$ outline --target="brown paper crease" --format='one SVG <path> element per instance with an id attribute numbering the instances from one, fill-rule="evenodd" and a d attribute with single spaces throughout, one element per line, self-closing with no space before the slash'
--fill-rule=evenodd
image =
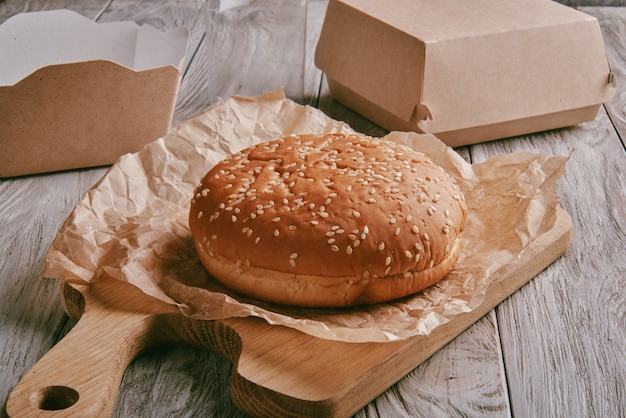
<path id="1" fill-rule="evenodd" d="M 251 316 L 262 318 L 271 324 L 287 326 L 320 338 L 354 342 L 384 342 L 428 334 L 460 313 L 468 312 L 480 305 L 490 285 L 499 279 L 498 271 L 525 251 L 533 240 L 550 230 L 555 221 L 558 203 L 557 182 L 563 174 L 567 157 L 549 157 L 527 153 L 496 156 L 481 164 L 470 164 L 432 135 L 393 132 L 386 137 L 421 151 L 453 175 L 464 192 L 469 209 L 467 227 L 463 234 L 463 250 L 455 268 L 439 283 L 411 297 L 384 304 L 340 310 L 292 309 L 258 302 L 235 295 L 208 275 L 198 261 L 187 224 L 188 209 L 193 190 L 210 167 L 227 155 L 250 145 L 290 134 L 352 131 L 346 124 L 332 120 L 316 109 L 293 103 L 279 90 L 257 97 L 231 97 L 209 108 L 202 114 L 171 131 L 167 136 L 148 145 L 138 153 L 123 156 L 85 196 L 60 229 L 45 258 L 43 276 L 71 281 L 88 282 L 108 277 L 132 283 L 148 295 L 179 307 L 182 314 L 192 318 L 210 320 Z"/>

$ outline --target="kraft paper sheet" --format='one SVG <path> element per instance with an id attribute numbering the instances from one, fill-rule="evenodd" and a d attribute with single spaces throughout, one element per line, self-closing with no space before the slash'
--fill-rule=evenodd
<path id="1" fill-rule="evenodd" d="M 460 313 L 468 312 L 480 305 L 490 284 L 499 279 L 498 270 L 523 253 L 533 240 L 550 230 L 555 221 L 558 203 L 557 183 L 564 171 L 567 157 L 549 157 L 528 153 L 500 155 L 479 164 L 470 164 L 432 135 L 392 132 L 386 138 L 409 146 L 425 154 L 455 177 L 465 195 L 469 210 L 467 225 L 463 235 L 463 250 L 453 270 L 437 284 L 413 296 L 389 303 L 349 309 L 321 310 L 287 308 L 247 299 L 228 290 L 208 275 L 199 262 L 192 242 L 187 220 L 190 201 L 195 187 L 210 168 L 221 159 L 250 145 L 291 134 L 353 131 L 345 124 L 332 120 L 317 109 L 297 104 L 285 98 L 281 89 L 256 97 L 231 97 L 209 108 L 202 114 L 171 131 L 167 136 L 148 145 L 138 153 L 123 156 L 84 197 L 65 222 L 47 253 L 42 273 L 44 277 L 87 282 L 111 278 L 130 282 L 148 295 L 177 306 L 183 314 L 192 318 L 209 320 L 253 316 L 262 318 L 271 324 L 288 326 L 320 338 L 353 342 L 384 342 L 428 334 Z"/>

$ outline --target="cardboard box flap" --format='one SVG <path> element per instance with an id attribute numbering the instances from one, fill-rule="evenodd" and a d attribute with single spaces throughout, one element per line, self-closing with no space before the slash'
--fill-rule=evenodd
<path id="1" fill-rule="evenodd" d="M 164 33 L 148 25 L 139 26 L 133 22 L 96 23 L 77 13 L 67 10 L 55 10 L 51 11 L 24 13 L 16 15 L 6 20 L 0 27 L 0 86 L 13 85 L 39 69 L 47 66 L 97 60 L 108 60 L 133 70 L 138 71 L 172 65 L 179 68 L 185 55 L 188 38 L 187 28 L 180 28 Z"/>
<path id="2" fill-rule="evenodd" d="M 356 8 L 348 2 L 330 1 L 316 50 L 315 57 L 316 66 L 324 71 L 328 77 L 336 80 L 351 90 L 360 92 L 365 98 L 384 107 L 392 113 L 405 120 L 409 120 L 420 102 L 422 89 L 425 47 L 423 43 L 413 38 L 405 36 L 403 31 L 380 20 L 373 14 Z M 374 9 L 380 8 L 381 10 L 394 9 L 379 3 L 367 4 Z"/>
<path id="3" fill-rule="evenodd" d="M 477 0 L 469 2 L 462 0 L 395 0 L 392 7 L 375 0 L 330 0 L 316 53 L 316 64 L 335 85 L 340 85 L 345 92 L 355 92 L 363 102 L 362 108 L 377 107 L 425 132 L 449 132 L 578 109 L 608 101 L 614 93 L 600 29 L 596 19 L 566 6 L 550 1 L 524 0 L 517 1 Z"/>

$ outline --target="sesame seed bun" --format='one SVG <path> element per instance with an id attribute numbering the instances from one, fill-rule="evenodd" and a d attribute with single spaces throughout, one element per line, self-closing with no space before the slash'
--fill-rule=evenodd
<path id="1" fill-rule="evenodd" d="M 463 195 L 452 177 L 421 153 L 393 142 L 359 135 L 321 134 L 291 136 L 253 146 L 228 157 L 213 167 L 202 180 L 191 201 L 189 225 L 200 260 L 210 274 L 226 286 L 249 297 L 285 305 L 304 307 L 342 307 L 383 302 L 413 294 L 437 282 L 451 270 L 460 252 L 460 234 L 465 224 L 467 210 Z"/>

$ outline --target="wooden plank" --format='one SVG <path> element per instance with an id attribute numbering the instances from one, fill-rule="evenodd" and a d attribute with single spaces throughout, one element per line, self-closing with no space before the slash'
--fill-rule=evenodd
<path id="1" fill-rule="evenodd" d="M 44 176 L 34 176 L 0 181 L 0 218 L 4 220 L 0 225 L 0 290 L 0 353 L 2 376 L 0 380 L 0 399 L 6 399 L 10 390 L 24 373 L 47 351 L 57 342 L 67 318 L 61 307 L 56 284 L 39 279 L 41 264 L 46 251 L 62 222 L 82 196 L 103 174 L 102 168 Z"/>
<path id="2" fill-rule="evenodd" d="M 278 3 L 251 2 L 251 5 L 220 10 L 220 1 L 208 1 L 205 12 L 206 18 L 206 34 L 183 81 L 176 117 L 177 121 L 188 120 L 209 106 L 232 95 L 247 95 L 256 96 L 283 86 L 288 97 L 300 103 L 304 101 L 304 68 L 306 37 L 306 2 L 302 0 L 287 2 L 282 6 Z"/>
<path id="3" fill-rule="evenodd" d="M 453 340 L 375 400 L 360 411 L 355 417 L 369 417 L 373 416 L 388 417 L 450 417 L 457 416 L 480 417 L 509 417 L 509 408 L 506 382 L 502 370 L 495 312 L 491 311 L 473 326 Z"/>
<path id="4" fill-rule="evenodd" d="M 576 153 L 590 154 L 589 164 L 609 164 L 608 177 L 595 172 L 587 179 L 588 171 L 573 175 L 570 163 L 566 177 L 571 184 L 561 186 L 561 195 L 569 198 L 568 211 L 572 209 L 577 213 L 576 223 L 583 222 L 585 232 L 592 233 L 592 242 L 601 246 L 595 250 L 590 242 L 566 256 L 567 273 L 578 279 L 572 283 L 571 278 L 547 270 L 532 283 L 550 281 L 546 290 L 543 285 L 526 295 L 528 285 L 500 307 L 497 316 L 493 312 L 359 413 L 359 416 L 420 415 L 435 416 L 443 410 L 455 416 L 474 409 L 488 415 L 489 408 L 496 405 L 491 416 L 506 416 L 506 391 L 499 383 L 491 403 L 485 400 L 485 390 L 465 389 L 464 386 L 472 383 L 473 373 L 483 364 L 488 379 L 504 380 L 504 373 L 491 370 L 498 362 L 491 357 L 499 358 L 496 325 L 502 328 L 508 371 L 511 375 L 512 391 L 532 393 L 514 397 L 513 404 L 517 416 L 532 415 L 538 411 L 551 415 L 547 404 L 557 398 L 557 411 L 577 416 L 593 407 L 599 410 L 588 415 L 599 416 L 617 409 L 602 410 L 599 405 L 613 405 L 618 408 L 614 416 L 624 416 L 624 371 L 626 368 L 616 349 L 625 345 L 624 330 L 615 327 L 623 323 L 623 295 L 615 292 L 623 288 L 623 281 L 616 284 L 602 277 L 602 259 L 610 266 L 609 273 L 625 276 L 621 259 L 602 257 L 623 255 L 624 195 L 612 192 L 622 184 L 624 161 L 618 158 L 600 159 L 595 147 L 604 153 L 623 155 L 623 149 L 613 146 L 607 148 L 605 142 L 615 140 L 605 116 L 600 123 L 586 127 L 582 136 L 586 139 L 579 144 L 578 132 L 559 131 L 554 141 L 573 141 L 578 144 Z M 29 368 L 27 364 L 47 350 L 63 327 L 55 286 L 34 282 L 42 254 L 63 217 L 57 210 L 70 210 L 85 189 L 102 174 L 88 170 L 81 181 L 77 172 L 57 183 L 43 175 L 35 187 L 33 183 L 0 183 L 0 219 L 10 220 L 11 225 L 0 225 L 0 236 L 11 238 L 0 249 L 0 306 L 7 306 L 7 300 L 12 308 L 0 308 L 0 358 L 2 359 L 0 395 L 7 394 L 14 376 L 18 376 Z M 229 389 L 212 381 L 227 382 L 231 365 L 220 356 L 198 349 L 166 349 L 147 354 L 134 362 L 122 383 L 122 392 L 114 416 L 144 416 L 150 409 L 153 416 L 241 416 L 229 400 Z M 194 67 L 189 54 L 189 76 L 183 81 L 186 91 L 180 93 L 176 120 L 185 121 L 218 97 L 197 91 L 204 84 L 222 84 L 229 75 L 222 74 L 223 80 L 203 81 L 202 66 Z M 14 10 L 32 10 L 36 8 L 77 7 L 83 14 L 98 15 L 103 2 L 49 1 L 0 1 L 0 22 Z M 19 190 L 32 187 L 38 192 L 29 194 L 29 202 L 46 203 L 35 213 L 36 223 L 15 221 L 24 201 Z M 518 149 L 543 150 L 536 143 L 542 136 L 502 141 L 500 150 L 510 152 Z M 594 216 L 581 197 L 585 196 L 575 188 L 580 180 L 591 196 L 599 195 L 608 209 Z M 613 13 L 623 13 L 622 9 L 598 9 L 616 35 L 616 43 L 623 42 L 618 35 L 625 19 Z M 565 319 L 558 320 L 552 331 L 559 335 L 552 336 L 548 324 L 536 324 L 541 318 L 531 310 L 536 309 L 541 313 L 564 313 Z M 305 102 L 312 103 L 316 71 L 305 65 Z M 324 96 L 319 104 L 340 119 L 359 119 L 346 109 L 324 103 Z M 623 122 L 617 122 L 614 115 L 625 108 L 623 100 L 606 107 L 623 139 Z M 600 325 L 597 331 L 585 330 L 579 334 L 580 323 L 596 327 L 601 318 L 616 318 Z M 353 122 L 358 131 L 380 132 L 365 121 Z M 579 280 L 581 277 L 593 277 L 594 283 L 588 293 Z M 467 367 L 469 353 L 482 354 L 485 358 Z M 492 151 L 473 149 L 473 158 L 486 158 Z M 307 23 L 307 46 L 316 34 Z M 577 373 L 598 387 L 577 382 Z M 579 337 L 591 342 L 572 348 Z M 601 236 L 606 224 L 611 232 L 605 241 Z M 623 49 L 618 49 L 617 66 L 625 55 Z M 479 407 L 470 405 L 470 398 L 477 395 Z M 49 320 L 48 312 L 56 311 L 57 319 Z M 540 327 L 539 336 L 532 334 L 532 327 Z M 135 395 L 136 384 L 144 389 L 139 395 Z M 456 400 L 460 393 L 467 393 L 467 399 Z M 572 396 L 572 407 L 562 406 Z M 598 142 L 588 140 L 600 132 Z M 183 387 L 172 396 L 172 387 Z M 30 266 L 16 266 L 17 262 L 27 262 Z M 574 170 L 583 165 L 584 161 L 577 161 Z M 539 295 L 545 294 L 539 302 L 532 302 Z M 308 22 L 315 21 L 314 15 L 308 16 Z M 560 369 L 570 367 L 566 375 Z M 38 241 L 38 246 L 25 241 Z M 146 13 L 140 6 L 137 13 Z"/>
<path id="5" fill-rule="evenodd" d="M 626 359 L 622 348 L 626 346 L 626 331 L 623 326 L 626 301 L 623 290 L 626 284 L 626 214 L 623 210 L 626 205 L 624 170 L 626 163 L 623 140 L 625 131 L 626 88 L 619 82 L 615 99 L 602 110 L 594 121 L 574 127 L 471 147 L 473 161 L 481 161 L 493 155 L 523 150 L 551 155 L 572 155 L 559 189 L 563 207 L 573 216 L 574 238 L 570 249 L 557 263 L 498 307 L 497 312 L 502 341 L 513 414 L 519 416 L 586 416 L 590 417 L 623 416 L 626 408 Z M 584 8 L 583 11 L 598 17 L 604 36 L 609 60 L 614 71 L 623 79 L 626 50 L 622 34 L 626 17 L 624 9 L 604 8 Z"/>
<path id="6" fill-rule="evenodd" d="M 500 153 L 528 151 L 550 155 L 572 155 L 559 188 L 562 205 L 572 216 L 574 224 L 574 240 L 568 252 L 552 266 L 498 307 L 497 311 L 513 413 L 517 416 L 583 416 L 594 417 L 623 416 L 626 403 L 626 362 L 623 349 L 626 345 L 626 330 L 624 326 L 626 271 L 626 216 L 623 210 L 626 205 L 625 177 L 626 156 L 605 112 L 601 111 L 595 121 L 575 127 L 471 147 L 472 160 L 481 161 Z"/>
<path id="7" fill-rule="evenodd" d="M 90 0 L 86 1 L 74 0 L 48 0 L 44 2 L 40 1 L 26 0 L 5 0 L 0 3 L 0 25 L 8 18 L 16 14 L 30 12 L 46 10 L 66 9 L 74 11 L 92 20 L 96 19 L 107 6 L 108 0 Z"/>

